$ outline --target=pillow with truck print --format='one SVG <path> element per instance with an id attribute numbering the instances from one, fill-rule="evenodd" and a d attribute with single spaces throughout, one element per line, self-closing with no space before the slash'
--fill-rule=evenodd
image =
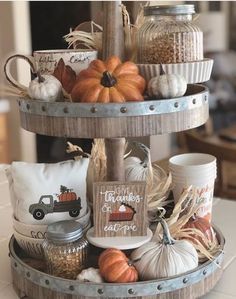
<path id="1" fill-rule="evenodd" d="M 82 158 L 77 161 L 67 161 L 53 164 L 39 163 L 14 162 L 6 169 L 6 173 L 9 183 L 11 199 L 15 218 L 21 222 L 29 224 L 49 224 L 53 222 L 63 220 L 78 219 L 87 213 L 86 186 L 86 180 L 89 158 Z"/>

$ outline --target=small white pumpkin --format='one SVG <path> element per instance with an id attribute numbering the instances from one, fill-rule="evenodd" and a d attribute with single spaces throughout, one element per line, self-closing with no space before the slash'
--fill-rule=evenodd
<path id="1" fill-rule="evenodd" d="M 160 99 L 168 99 L 183 96 L 185 93 L 187 89 L 187 83 L 184 77 L 180 75 L 176 74 L 166 74 L 163 69 L 163 65 L 160 65 L 160 76 L 155 77 L 151 79 L 148 83 L 148 95 L 155 98 Z"/>
<path id="2" fill-rule="evenodd" d="M 100 273 L 99 269 L 96 269 L 92 267 L 85 269 L 77 276 L 77 280 L 85 282 L 89 282 L 100 283 L 105 282 L 100 274 Z"/>
<path id="3" fill-rule="evenodd" d="M 124 160 L 125 172 L 125 179 L 128 181 L 142 181 L 147 179 L 147 174 L 148 176 L 151 166 L 150 151 L 148 147 L 147 148 L 144 144 L 137 142 L 133 142 L 133 144 L 143 151 L 143 152 L 145 156 L 143 161 L 142 161 L 137 157 L 129 157 Z"/>
<path id="4" fill-rule="evenodd" d="M 196 250 L 190 242 L 186 240 L 174 240 L 171 236 L 166 222 L 162 219 L 160 220 L 163 230 L 163 239 L 159 242 L 154 242 L 152 241 L 145 244 L 132 252 L 131 257 L 132 262 L 137 270 L 139 274 L 140 279 L 144 280 L 148 280 L 162 278 L 180 274 L 186 272 L 195 268 L 198 266 L 198 255 Z"/>
<path id="5" fill-rule="evenodd" d="M 62 86 L 59 80 L 53 76 L 51 75 L 41 75 L 37 72 L 37 76 L 35 79 L 31 81 L 29 85 L 28 92 L 29 95 L 32 99 L 46 101 L 51 102 L 58 101 L 63 99 Z"/>

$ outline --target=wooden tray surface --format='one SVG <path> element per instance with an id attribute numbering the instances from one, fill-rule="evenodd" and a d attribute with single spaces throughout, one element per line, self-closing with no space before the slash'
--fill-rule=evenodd
<path id="1" fill-rule="evenodd" d="M 19 106 L 21 122 L 21 126 L 25 129 L 29 131 L 44 135 L 63 137 L 86 138 L 104 138 L 127 137 L 137 137 L 154 135 L 181 131 L 197 127 L 205 123 L 209 116 L 208 95 L 208 91 L 205 86 L 193 84 L 188 86 L 188 90 L 185 96 L 173 99 L 145 101 L 141 102 L 135 102 L 103 104 L 99 103 L 92 104 L 84 103 L 52 102 L 54 103 L 23 99 L 19 99 Z"/>
<path id="2" fill-rule="evenodd" d="M 220 245 L 221 251 L 215 257 L 214 261 L 208 261 L 202 264 L 197 268 L 193 270 L 177 276 L 171 277 L 167 279 L 160 279 L 156 280 L 122 284 L 106 283 L 99 284 L 84 282 L 80 282 L 73 280 L 68 280 L 52 276 L 37 270 L 31 267 L 22 261 L 21 256 L 22 251 L 18 246 L 13 236 L 10 242 L 10 254 L 14 288 L 19 295 L 26 295 L 25 298 L 36 299 L 91 299 L 95 297 L 109 298 L 120 299 L 118 298 L 161 299 L 193 299 L 201 297 L 212 289 L 221 277 L 223 270 L 221 266 L 223 259 L 223 250 L 225 242 L 223 235 L 218 228 L 215 228 Z"/>

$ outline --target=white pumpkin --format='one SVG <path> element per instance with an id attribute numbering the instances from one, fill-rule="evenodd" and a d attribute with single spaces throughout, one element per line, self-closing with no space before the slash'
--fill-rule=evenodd
<path id="1" fill-rule="evenodd" d="M 167 224 L 164 220 L 161 220 L 161 224 L 163 228 L 163 239 L 159 242 L 149 242 L 132 252 L 131 259 L 133 263 L 139 274 L 140 279 L 145 280 L 149 280 L 173 276 L 178 275 L 193 269 L 198 266 L 198 255 L 196 250 L 190 242 L 186 240 L 174 240 L 170 235 L 169 230 Z"/>
<path id="2" fill-rule="evenodd" d="M 150 170 L 151 165 L 150 154 L 150 150 L 144 144 L 137 142 L 133 142 L 135 146 L 136 146 L 144 152 L 145 157 L 143 161 L 137 157 L 129 157 L 124 160 L 125 172 L 125 179 L 128 181 L 141 181 L 146 180 Z"/>
<path id="3" fill-rule="evenodd" d="M 30 82 L 28 90 L 28 93 L 31 99 L 39 100 L 51 102 L 58 101 L 63 99 L 62 86 L 59 80 L 53 76 L 51 75 L 41 75 L 38 73 L 36 78 Z"/>
<path id="4" fill-rule="evenodd" d="M 185 93 L 187 89 L 187 83 L 184 77 L 180 75 L 176 74 L 165 74 L 165 73 L 161 64 L 160 66 L 161 70 L 160 75 L 151 79 L 148 83 L 148 95 L 155 98 L 160 99 L 168 99 L 183 96 Z"/>
<path id="5" fill-rule="evenodd" d="M 100 274 L 100 273 L 99 269 L 96 269 L 92 267 L 85 269 L 77 276 L 77 280 L 85 282 L 85 281 L 88 282 L 100 283 L 105 282 Z"/>

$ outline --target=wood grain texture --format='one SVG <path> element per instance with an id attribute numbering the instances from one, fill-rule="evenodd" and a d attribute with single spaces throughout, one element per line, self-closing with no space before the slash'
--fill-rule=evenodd
<path id="1" fill-rule="evenodd" d="M 16 292 L 20 298 L 24 295 L 26 295 L 28 299 L 92 299 L 97 297 L 90 297 L 84 296 L 74 295 L 53 291 L 48 288 L 39 286 L 28 280 L 23 276 L 18 274 L 18 273 L 13 267 L 12 269 L 13 286 Z M 131 298 L 135 299 L 195 299 L 201 297 L 207 293 L 213 288 L 220 278 L 223 272 L 222 268 L 218 268 L 215 272 L 198 283 L 178 290 L 174 290 L 174 291 L 152 296 L 139 297 L 135 296 Z M 114 299 L 128 299 L 127 297 L 115 297 Z M 105 297 L 101 297 L 107 299 L 113 299 L 112 297 Z M 99 295 L 97 298 L 101 298 Z"/>
<path id="2" fill-rule="evenodd" d="M 134 236 L 147 236 L 147 217 L 146 186 L 146 182 L 139 182 L 110 182 L 94 183 L 93 203 L 94 215 L 94 237 L 112 237 L 127 236 L 125 237 Z M 119 211 L 120 206 L 124 206 L 124 204 L 127 211 L 132 209 L 131 217 L 128 221 L 124 221 L 123 216 L 124 215 L 121 211 L 121 220 L 116 220 L 110 218 L 112 214 Z"/>
<path id="3" fill-rule="evenodd" d="M 194 272 L 184 273 L 176 277 L 171 277 L 167 280 L 162 279 L 156 280 L 139 282 L 128 284 L 122 284 L 102 283 L 100 284 L 80 282 L 72 280 L 64 280 L 48 275 L 43 272 L 37 271 L 22 260 L 23 251 L 17 244 L 14 238 L 11 238 L 9 246 L 10 252 L 11 266 L 13 281 L 13 285 L 19 295 L 27 295 L 31 299 L 73 299 L 108 298 L 121 299 L 119 298 L 160 299 L 193 299 L 198 298 L 204 295 L 212 289 L 218 281 L 223 272 L 222 262 L 223 260 L 223 253 L 225 242 L 224 237 L 218 228 L 214 227 L 218 239 L 220 244 L 220 251 L 215 257 L 213 262 L 208 261 L 198 266 Z M 96 265 L 97 259 L 101 251 L 97 247 L 91 253 L 91 258 Z M 89 265 L 94 267 L 94 264 Z"/>
<path id="4" fill-rule="evenodd" d="M 181 131 L 197 127 L 205 123 L 209 115 L 208 102 L 202 106 L 187 110 L 171 113 L 152 115 L 122 117 L 104 118 L 95 118 L 59 117 L 55 117 L 44 115 L 38 115 L 22 112 L 20 112 L 21 126 L 25 129 L 32 132 L 44 135 L 62 137 L 87 138 L 103 138 L 126 137 L 135 137 L 148 136 Z"/>
<path id="5" fill-rule="evenodd" d="M 107 181 L 124 181 L 125 177 L 124 164 L 125 141 L 125 138 L 109 138 L 105 139 L 105 145 L 107 161 Z"/>
<path id="6" fill-rule="evenodd" d="M 110 56 L 115 55 L 119 56 L 123 61 L 124 55 L 124 38 L 123 23 L 122 16 L 121 1 L 104 1 L 103 4 L 103 46 L 102 51 L 103 55 L 102 55 L 104 60 Z"/>

